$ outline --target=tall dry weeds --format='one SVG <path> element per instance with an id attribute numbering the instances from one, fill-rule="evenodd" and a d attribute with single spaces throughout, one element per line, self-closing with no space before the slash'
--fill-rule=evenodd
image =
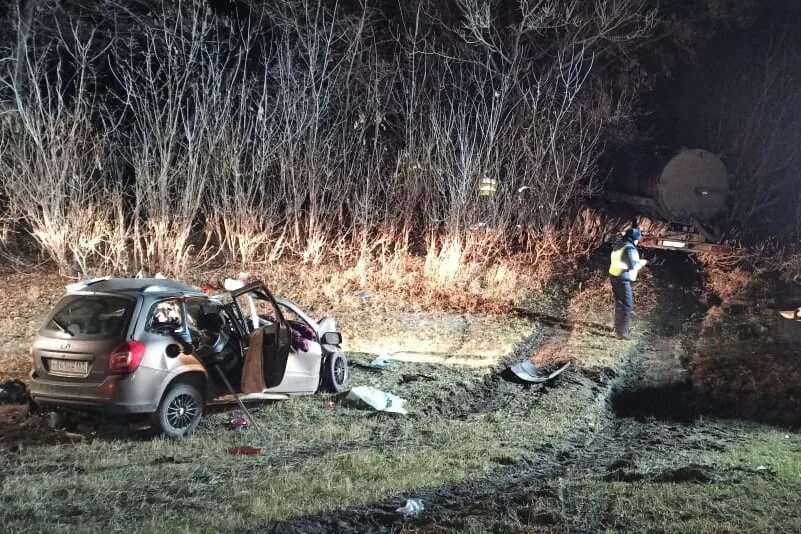
<path id="1" fill-rule="evenodd" d="M 354 11 L 308 0 L 285 0 L 252 7 L 253 19 L 231 31 L 200 4 L 163 5 L 155 17 L 135 16 L 115 4 L 108 7 L 115 24 L 124 19 L 129 30 L 95 42 L 91 29 L 77 21 L 51 39 L 72 52 L 64 65 L 53 65 L 54 52 L 34 39 L 20 38 L 3 63 L 11 81 L 0 96 L 7 117 L 2 126 L 2 194 L 19 227 L 33 235 L 47 255 L 64 270 L 150 271 L 180 274 L 203 265 L 273 262 L 286 257 L 313 267 L 329 261 L 402 279 L 401 267 L 422 258 L 421 271 L 427 283 L 446 287 L 497 261 L 518 256 L 545 274 L 553 263 L 587 253 L 605 231 L 595 216 L 578 208 L 591 191 L 605 126 L 627 120 L 632 93 L 606 84 L 604 68 L 645 42 L 656 24 L 656 11 L 645 0 L 521 2 L 511 13 L 475 0 L 461 0 L 455 12 L 443 12 L 435 5 L 401 6 L 400 25 L 389 27 L 379 12 L 368 8 Z M 69 70 L 80 73 L 67 84 L 51 75 Z M 270 20 L 268 35 L 260 23 Z"/>

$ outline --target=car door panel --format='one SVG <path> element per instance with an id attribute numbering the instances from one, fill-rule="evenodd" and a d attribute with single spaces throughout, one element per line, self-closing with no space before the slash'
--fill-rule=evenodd
<path id="1" fill-rule="evenodd" d="M 275 387 L 270 389 L 271 392 L 280 393 L 314 393 L 318 388 L 320 380 L 320 373 L 322 357 L 322 350 L 319 344 L 315 342 L 309 342 L 308 350 L 292 350 L 288 356 L 285 374 L 282 382 Z"/>
<path id="2" fill-rule="evenodd" d="M 263 375 L 265 386 L 269 389 L 280 385 L 284 379 L 287 368 L 290 353 L 289 349 L 290 339 L 289 329 L 285 323 L 276 322 L 272 324 L 262 327 L 264 338 L 262 351 L 263 363 Z"/>

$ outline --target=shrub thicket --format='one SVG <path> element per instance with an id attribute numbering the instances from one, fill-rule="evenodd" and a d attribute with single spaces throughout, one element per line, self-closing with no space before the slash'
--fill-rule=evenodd
<path id="1" fill-rule="evenodd" d="M 305 0 L 229 4 L 228 12 L 201 1 L 80 3 L 25 0 L 11 18 L 0 78 L 0 239 L 9 240 L 9 230 L 30 234 L 42 252 L 63 270 L 133 272 L 142 269 L 177 274 L 199 264 L 260 262 L 291 256 L 312 264 L 329 259 L 351 264 L 417 255 L 440 282 L 454 276 L 462 263 L 521 253 L 536 259 L 584 251 L 589 240 L 602 233 L 598 222 L 579 208 L 591 190 L 604 140 L 629 135 L 637 96 L 649 83 L 641 49 L 670 39 L 674 18 L 647 0 L 419 1 L 377 6 Z M 680 38 L 692 43 L 691 31 Z"/>

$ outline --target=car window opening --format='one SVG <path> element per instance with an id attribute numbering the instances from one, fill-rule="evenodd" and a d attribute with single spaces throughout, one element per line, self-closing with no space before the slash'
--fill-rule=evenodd
<path id="1" fill-rule="evenodd" d="M 75 295 L 64 300 L 60 306 L 44 326 L 43 331 L 64 334 L 72 338 L 80 339 L 85 338 L 110 338 L 119 337 L 126 325 L 132 301 L 123 297 L 96 295 Z"/>

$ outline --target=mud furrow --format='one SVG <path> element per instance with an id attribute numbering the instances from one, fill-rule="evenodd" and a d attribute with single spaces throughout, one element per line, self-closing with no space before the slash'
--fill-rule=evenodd
<path id="1" fill-rule="evenodd" d="M 426 502 L 426 514 L 418 519 L 405 519 L 397 514 L 398 500 L 394 499 L 359 508 L 267 526 L 244 530 L 239 532 L 295 533 L 354 532 L 413 532 L 417 531 L 444 532 L 460 528 L 460 516 L 478 513 L 483 517 L 497 516 L 504 517 L 520 509 L 531 496 L 553 495 L 553 483 L 572 466 L 588 458 L 596 458 L 596 453 L 586 450 L 587 445 L 594 442 L 599 431 L 589 434 L 579 431 L 556 445 L 548 444 L 530 451 L 523 460 L 495 469 L 492 474 L 456 484 L 415 492 L 415 496 Z M 488 375 L 478 389 L 483 396 L 475 401 L 475 406 L 480 406 L 483 413 L 494 411 L 503 395 L 505 381 L 497 375 Z M 565 377 L 566 387 L 585 388 L 591 384 L 596 388 L 595 405 L 604 405 L 611 391 L 611 379 L 596 383 L 580 375 L 571 379 Z M 462 415 L 475 412 L 468 405 Z M 593 451 L 606 449 L 599 445 Z M 545 517 L 539 517 L 536 521 L 545 521 Z M 518 396 L 522 393 L 517 389 Z"/>

